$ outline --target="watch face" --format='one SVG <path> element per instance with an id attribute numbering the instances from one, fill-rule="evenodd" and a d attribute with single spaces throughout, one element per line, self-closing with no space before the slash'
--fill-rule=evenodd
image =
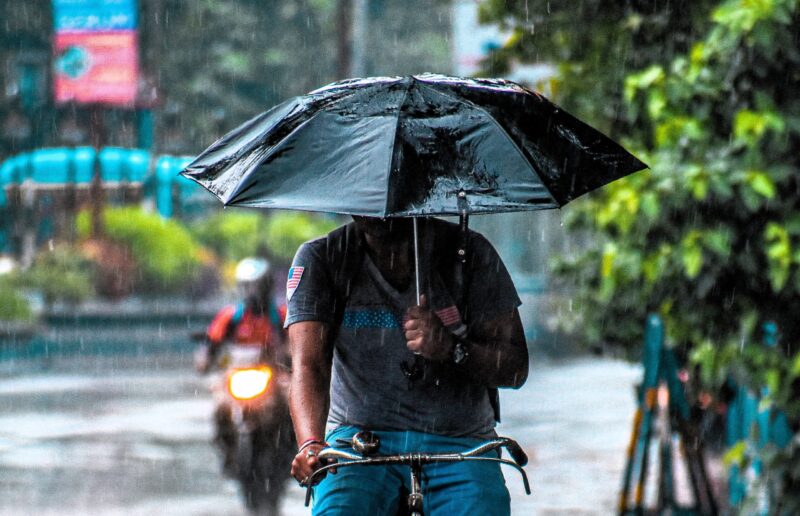
<path id="1" fill-rule="evenodd" d="M 468 357 L 468 353 L 465 346 L 459 341 L 455 346 L 453 350 L 453 361 L 457 364 L 461 364 L 465 362 Z"/>

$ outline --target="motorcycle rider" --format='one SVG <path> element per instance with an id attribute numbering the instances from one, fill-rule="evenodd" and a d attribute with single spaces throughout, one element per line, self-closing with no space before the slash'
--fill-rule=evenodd
<path id="1" fill-rule="evenodd" d="M 238 293 L 243 301 L 221 308 L 206 330 L 206 347 L 198 359 L 197 369 L 207 373 L 216 362 L 224 344 L 245 352 L 259 350 L 261 359 L 280 366 L 285 366 L 288 362 L 285 334 L 282 326 L 286 311 L 285 306 L 276 304 L 273 291 L 274 283 L 269 262 L 264 258 L 248 257 L 238 263 L 235 272 Z M 221 449 L 224 459 L 223 468 L 227 474 L 234 474 L 236 455 L 236 429 L 232 420 L 231 407 L 223 401 L 217 404 L 214 416 L 216 434 L 213 442 Z M 285 383 L 285 373 L 276 369 L 276 381 Z M 286 389 L 280 389 L 280 395 L 286 397 Z M 288 411 L 284 417 L 289 421 Z"/>
<path id="2" fill-rule="evenodd" d="M 279 363 L 284 363 L 287 356 L 284 333 L 282 327 L 286 312 L 285 305 L 278 306 L 273 295 L 274 284 L 270 264 L 266 259 L 251 257 L 242 260 L 238 263 L 235 272 L 238 292 L 242 302 L 226 306 L 217 313 L 208 328 L 206 334 L 208 346 L 206 361 L 201 366 L 207 370 L 214 361 L 224 343 L 229 342 L 239 346 L 254 346 L 262 348 L 270 358 Z"/>

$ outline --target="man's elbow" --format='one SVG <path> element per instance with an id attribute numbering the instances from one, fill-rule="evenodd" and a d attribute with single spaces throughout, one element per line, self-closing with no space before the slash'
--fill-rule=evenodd
<path id="1" fill-rule="evenodd" d="M 527 348 L 523 348 L 518 355 L 512 362 L 513 368 L 508 377 L 505 387 L 514 389 L 518 389 L 524 385 L 527 379 L 529 371 L 529 357 L 527 352 Z"/>
<path id="2" fill-rule="evenodd" d="M 509 349 L 510 353 L 512 373 L 509 383 L 509 388 L 518 389 L 523 386 L 527 379 L 529 370 L 529 354 L 522 324 L 518 311 L 514 310 L 511 328 L 511 345 Z"/>
<path id="3" fill-rule="evenodd" d="M 527 379 L 528 375 L 528 366 L 527 360 L 522 364 L 514 364 L 514 367 L 507 370 L 495 380 L 495 387 L 500 388 L 518 389 L 523 386 Z"/>
<path id="4" fill-rule="evenodd" d="M 513 375 L 511 383 L 509 386 L 510 388 L 517 389 L 521 388 L 525 383 L 527 379 L 529 370 L 527 362 L 526 362 L 523 368 L 522 368 Z"/>

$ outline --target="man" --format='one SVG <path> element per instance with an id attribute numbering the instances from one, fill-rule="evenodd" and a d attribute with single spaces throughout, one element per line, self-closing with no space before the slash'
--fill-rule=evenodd
<path id="1" fill-rule="evenodd" d="M 349 439 L 360 430 L 371 430 L 381 438 L 381 453 L 463 451 L 495 435 L 494 388 L 522 386 L 528 374 L 528 354 L 517 309 L 520 302 L 505 266 L 488 241 L 476 232 L 469 232 L 465 264 L 458 263 L 459 228 L 434 218 L 420 220 L 422 295 L 421 304 L 416 303 L 411 219 L 381 219 L 354 217 L 354 223 L 299 248 L 289 275 L 287 324 L 293 365 L 289 402 L 299 448 L 292 465 L 292 476 L 303 484 L 320 464 L 315 454 L 327 444 Z M 479 462 L 426 466 L 423 487 L 426 514 L 509 514 L 509 496 L 498 464 Z M 391 515 L 396 513 L 401 490 L 407 481 L 407 467 L 349 467 L 325 478 L 314 490 L 314 515 Z"/>

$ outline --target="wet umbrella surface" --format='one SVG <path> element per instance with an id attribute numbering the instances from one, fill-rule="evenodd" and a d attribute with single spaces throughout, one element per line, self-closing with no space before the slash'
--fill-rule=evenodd
<path id="1" fill-rule="evenodd" d="M 248 121 L 212 145 L 181 173 L 212 191 L 225 205 L 308 210 L 379 217 L 441 215 L 548 209 L 560 207 L 576 197 L 646 166 L 613 141 L 559 108 L 540 95 L 506 80 L 464 79 L 433 75 L 356 79 L 336 83 L 292 99 Z"/>

